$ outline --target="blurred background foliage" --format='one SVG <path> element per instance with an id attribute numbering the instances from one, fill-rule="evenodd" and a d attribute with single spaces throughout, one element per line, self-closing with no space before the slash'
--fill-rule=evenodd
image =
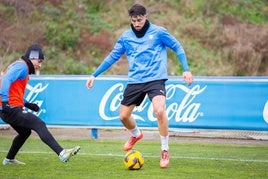
<path id="1" fill-rule="evenodd" d="M 149 20 L 154 23 L 165 27 L 180 41 L 186 51 L 189 65 L 193 74 L 197 76 L 239 76 L 268 75 L 268 0 L 227 0 L 223 1 L 205 0 L 141 0 L 137 1 L 127 0 L 21 0 L 0 0 L 0 49 L 1 71 L 5 70 L 9 64 L 23 55 L 29 45 L 33 43 L 39 43 L 44 49 L 46 60 L 42 65 L 41 74 L 91 74 L 108 54 L 112 49 L 115 42 L 122 32 L 130 27 L 129 19 L 127 11 L 134 3 L 140 3 L 146 6 L 149 14 Z M 103 74 L 127 75 L 127 59 L 124 55 L 115 65 Z M 182 69 L 175 54 L 168 49 L 169 64 L 169 75 L 182 75 Z"/>

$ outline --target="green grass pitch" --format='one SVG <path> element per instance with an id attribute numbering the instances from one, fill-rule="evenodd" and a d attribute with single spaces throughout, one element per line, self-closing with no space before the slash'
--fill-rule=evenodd
<path id="1" fill-rule="evenodd" d="M 26 163 L 24 166 L 6 166 L 0 165 L 0 179 L 11 178 L 18 178 L 22 179 L 26 178 L 41 179 L 45 178 L 54 179 L 60 178 L 69 179 L 88 179 L 92 178 L 99 179 L 140 178 L 160 179 L 195 178 L 268 178 L 268 145 L 261 146 L 243 145 L 196 143 L 174 142 L 170 142 L 170 164 L 168 168 L 162 170 L 159 166 L 160 146 L 159 142 L 155 142 L 141 141 L 135 145 L 135 149 L 141 152 L 144 156 L 145 161 L 144 165 L 140 170 L 132 171 L 125 169 L 123 162 L 123 158 L 126 153 L 121 149 L 125 141 L 113 140 L 94 140 L 90 139 L 76 140 L 58 140 L 61 145 L 68 148 L 77 145 L 81 146 L 80 152 L 67 163 L 60 162 L 59 157 L 39 139 L 30 137 L 26 142 L 16 157 L 17 159 Z M 11 144 L 11 137 L 0 137 L 0 159 L 3 160 Z"/>

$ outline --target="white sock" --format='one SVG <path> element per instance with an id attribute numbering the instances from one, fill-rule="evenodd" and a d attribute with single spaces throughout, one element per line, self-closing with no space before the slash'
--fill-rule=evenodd
<path id="1" fill-rule="evenodd" d="M 141 132 L 137 126 L 137 124 L 134 129 L 132 129 L 128 130 L 132 136 L 137 137 L 141 134 Z"/>
<path id="2" fill-rule="evenodd" d="M 164 150 L 168 151 L 169 149 L 168 143 L 169 141 L 169 135 L 165 136 L 161 136 L 160 134 L 161 144 L 161 150 Z"/>

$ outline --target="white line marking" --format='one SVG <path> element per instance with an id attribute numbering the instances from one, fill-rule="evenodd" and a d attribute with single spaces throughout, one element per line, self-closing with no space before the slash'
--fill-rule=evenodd
<path id="1" fill-rule="evenodd" d="M 197 160 L 201 160 L 224 161 L 244 162 L 262 163 L 268 163 L 268 160 L 250 159 L 244 159 L 226 158 L 221 158 L 207 157 L 203 157 L 185 156 L 176 156 L 172 155 L 171 158 L 178 159 L 186 159 Z M 122 157 L 125 155 L 121 154 L 112 154 L 114 153 L 99 154 L 89 153 L 79 152 L 78 155 L 89 156 L 101 156 L 118 157 Z M 55 154 L 52 152 L 39 152 L 35 151 L 33 152 L 21 151 L 18 153 L 33 154 Z M 152 156 L 144 155 L 144 158 L 159 158 L 159 156 Z M 0 153 L 7 153 L 7 151 L 0 151 Z"/>

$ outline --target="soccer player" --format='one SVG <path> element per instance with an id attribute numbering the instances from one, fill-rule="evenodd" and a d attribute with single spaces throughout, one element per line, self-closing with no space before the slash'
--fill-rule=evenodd
<path id="1" fill-rule="evenodd" d="M 160 136 L 161 145 L 160 168 L 166 168 L 169 163 L 169 148 L 168 143 L 169 139 L 168 128 L 168 120 L 165 109 L 166 99 L 166 94 L 165 83 L 168 78 L 167 69 L 167 57 L 166 46 L 175 52 L 184 70 L 183 77 L 189 86 L 193 82 L 193 77 L 189 69 L 185 52 L 179 41 L 164 28 L 151 23 L 148 19 L 148 15 L 145 7 L 139 4 L 135 4 L 127 11 L 130 17 L 131 27 L 121 34 L 113 49 L 96 70 L 86 81 L 86 87 L 90 88 L 93 86 L 95 78 L 114 64 L 124 54 L 126 54 L 129 66 L 128 77 L 128 83 L 123 95 L 120 107 L 120 112 L 119 117 L 122 123 L 130 133 L 131 135 L 128 141 L 124 144 L 123 149 L 125 151 L 131 150 L 136 142 L 142 139 L 143 135 L 141 131 L 138 127 L 135 120 L 132 115 L 133 109 L 141 103 L 147 94 L 152 103 L 154 112 L 158 120 L 158 128 Z"/>
<path id="2" fill-rule="evenodd" d="M 40 46 L 36 44 L 32 44 L 28 49 L 26 53 L 18 60 L 11 64 L 8 68 L 6 73 L 0 80 L 0 116 L 2 120 L 10 125 L 18 134 L 14 139 L 12 144 L 6 157 L 1 164 L 6 165 L 14 164 L 17 165 L 24 165 L 25 163 L 15 159 L 16 155 L 25 142 L 31 134 L 31 130 L 33 130 L 38 134 L 42 141 L 50 147 L 59 157 L 62 162 L 67 162 L 71 156 L 75 155 L 80 149 L 79 145 L 70 149 L 65 149 L 61 147 L 49 131 L 45 124 L 39 117 L 32 113 L 30 113 L 23 109 L 23 106 L 33 111 L 38 112 L 40 107 L 37 104 L 28 102 L 24 99 L 24 95 L 27 83 L 29 79 L 29 74 L 35 74 L 35 70 L 39 69 L 44 59 L 44 55 L 42 50 Z"/>

